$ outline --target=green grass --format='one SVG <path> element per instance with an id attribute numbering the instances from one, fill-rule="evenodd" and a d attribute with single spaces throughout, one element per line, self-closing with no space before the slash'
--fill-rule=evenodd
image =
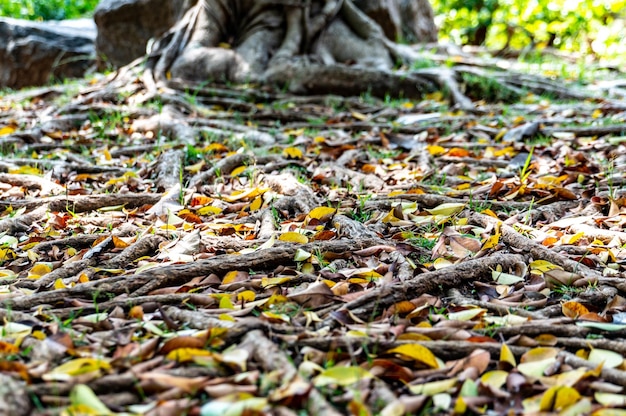
<path id="1" fill-rule="evenodd" d="M 69 19 L 90 16 L 100 0 L 0 0 L 0 16 L 31 20 L 56 20 Z"/>

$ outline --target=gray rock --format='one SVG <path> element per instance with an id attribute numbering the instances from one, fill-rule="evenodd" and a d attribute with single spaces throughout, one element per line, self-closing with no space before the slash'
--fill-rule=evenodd
<path id="1" fill-rule="evenodd" d="M 19 381 L 12 377 L 5 374 L 0 374 L 0 415 L 6 415 L 19 416 L 31 414 L 32 409 L 32 405 L 25 387 L 25 383 Z"/>
<path id="2" fill-rule="evenodd" d="M 92 19 L 83 19 L 54 22 L 36 22 L 7 18 L 0 18 L 0 87 L 21 88 L 26 86 L 43 85 L 55 79 L 82 77 L 95 61 L 95 53 L 94 42 L 96 34 L 96 29 Z"/>
<path id="3" fill-rule="evenodd" d="M 98 65 L 100 69 L 108 67 L 119 68 L 146 54 L 146 46 L 149 39 L 158 37 L 167 31 L 197 0 L 101 0 L 96 8 L 94 17 L 98 30 L 96 42 L 96 49 L 98 57 Z"/>

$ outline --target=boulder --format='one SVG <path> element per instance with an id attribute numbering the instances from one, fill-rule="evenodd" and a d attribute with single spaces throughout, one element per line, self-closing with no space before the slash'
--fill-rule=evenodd
<path id="1" fill-rule="evenodd" d="M 94 14 L 94 18 L 98 31 L 96 42 L 96 49 L 98 57 L 98 65 L 99 69 L 110 68 L 119 68 L 146 54 L 146 45 L 150 39 L 159 37 L 175 24 L 182 16 L 197 0 L 100 0 Z"/>
<path id="2" fill-rule="evenodd" d="M 81 19 L 56 22 L 36 22 L 7 18 L 0 18 L 0 86 L 14 88 L 46 84 L 53 79 L 60 79 L 76 77 L 82 77 L 85 73 L 95 62 L 95 53 L 94 42 L 96 35 L 96 29 L 92 19 Z"/>

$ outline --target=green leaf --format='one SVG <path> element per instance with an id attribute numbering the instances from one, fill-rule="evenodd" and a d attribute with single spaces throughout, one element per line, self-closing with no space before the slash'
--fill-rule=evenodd
<path id="1" fill-rule="evenodd" d="M 94 414 L 103 415 L 110 415 L 112 413 L 107 407 L 96 395 L 89 387 L 83 384 L 78 384 L 71 389 L 70 396 L 70 403 L 74 406 L 83 406 L 91 410 L 93 410 Z"/>

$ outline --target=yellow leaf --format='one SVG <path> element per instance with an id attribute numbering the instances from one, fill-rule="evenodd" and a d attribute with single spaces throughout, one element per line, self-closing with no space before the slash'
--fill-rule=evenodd
<path id="1" fill-rule="evenodd" d="M 256 296 L 255 292 L 251 290 L 246 290 L 237 294 L 237 301 L 242 302 L 251 302 L 255 300 Z"/>
<path id="2" fill-rule="evenodd" d="M 5 279 L 9 280 L 17 278 L 17 274 L 11 270 L 7 269 L 0 269 L 0 279 Z"/>
<path id="3" fill-rule="evenodd" d="M 62 279 L 58 278 L 60 279 L 56 279 L 54 283 L 54 289 L 57 290 L 63 289 L 67 288 L 67 287 L 62 280 Z"/>
<path id="4" fill-rule="evenodd" d="M 334 216 L 336 212 L 335 208 L 321 206 L 313 209 L 308 213 L 308 216 L 313 219 L 316 219 L 322 222 L 326 222 Z"/>
<path id="5" fill-rule="evenodd" d="M 481 250 L 487 250 L 492 248 L 498 245 L 501 234 L 500 233 L 496 233 L 485 240 L 481 247 Z"/>
<path id="6" fill-rule="evenodd" d="M 189 362 L 193 361 L 195 357 L 202 356 L 210 356 L 214 354 L 210 351 L 197 348 L 178 348 L 171 351 L 166 355 L 166 359 L 179 362 L 181 363 L 185 362 Z"/>
<path id="7" fill-rule="evenodd" d="M 207 206 L 200 208 L 195 212 L 199 215 L 215 215 L 220 214 L 223 210 L 224 209 L 218 207 L 212 206 Z"/>
<path id="8" fill-rule="evenodd" d="M 454 414 L 457 415 L 461 415 L 465 414 L 467 410 L 467 406 L 465 402 L 462 397 L 458 397 L 455 404 L 454 409 Z M 404 413 L 405 412 L 401 413 L 404 414 Z"/>
<path id="9" fill-rule="evenodd" d="M 527 377 L 536 378 L 540 378 L 544 376 L 544 371 L 556 363 L 556 357 L 559 352 L 558 348 L 540 347 L 539 348 L 535 348 L 525 353 L 521 358 L 520 363 L 517 367 L 518 371 Z"/>
<path id="10" fill-rule="evenodd" d="M 279 240 L 289 242 L 295 243 L 304 244 L 308 243 L 308 238 L 304 235 L 300 233 L 296 232 L 284 232 L 279 238 Z"/>
<path id="11" fill-rule="evenodd" d="M 203 150 L 207 152 L 217 153 L 221 153 L 228 152 L 229 150 L 224 144 L 216 142 L 214 142 L 205 147 Z"/>
<path id="12" fill-rule="evenodd" d="M 431 155 L 435 156 L 443 154 L 447 152 L 447 149 L 441 146 L 435 145 L 430 145 L 426 147 L 428 151 Z"/>
<path id="13" fill-rule="evenodd" d="M 303 151 L 296 147 L 288 147 L 282 150 L 282 156 L 288 159 L 302 159 L 303 157 Z"/>
<path id="14" fill-rule="evenodd" d="M 234 305 L 233 305 L 229 295 L 225 296 L 221 296 L 219 303 L 219 308 L 222 309 L 234 309 Z"/>
<path id="15" fill-rule="evenodd" d="M 564 244 L 574 244 L 583 237 L 585 236 L 585 233 L 581 231 L 566 239 L 568 241 L 563 241 Z"/>
<path id="16" fill-rule="evenodd" d="M 261 313 L 261 316 L 269 320 L 270 321 L 281 321 L 286 323 L 290 323 L 290 318 L 288 315 L 284 314 L 266 311 Z"/>
<path id="17" fill-rule="evenodd" d="M 265 289 L 268 289 L 282 284 L 290 281 L 293 280 L 293 277 L 263 277 L 261 280 L 261 287 Z"/>
<path id="18" fill-rule="evenodd" d="M 540 411 L 560 411 L 576 403 L 581 397 L 579 393 L 574 388 L 567 386 L 555 386 L 548 389 L 542 396 L 540 404 Z"/>
<path id="19" fill-rule="evenodd" d="M 432 215 L 451 216 L 461 211 L 465 208 L 466 204 L 464 203 L 445 203 L 437 206 L 437 207 L 430 209 L 424 209 Z"/>
<path id="20" fill-rule="evenodd" d="M 369 379 L 373 378 L 373 375 L 361 367 L 355 366 L 350 366 L 346 367 L 342 366 L 336 366 L 325 370 L 313 379 L 313 382 L 316 387 L 321 387 L 333 384 L 340 386 L 348 386 L 365 379 Z"/>
<path id="21" fill-rule="evenodd" d="M 41 377 L 46 381 L 69 381 L 72 377 L 89 373 L 98 372 L 101 370 L 110 370 L 110 366 L 108 362 L 104 360 L 95 358 L 78 358 L 60 365 Z"/>
<path id="22" fill-rule="evenodd" d="M 305 130 L 304 128 L 299 128 L 301 129 L 285 129 L 283 133 L 287 135 L 294 136 L 299 136 L 303 135 Z"/>
<path id="23" fill-rule="evenodd" d="M 246 199 L 251 199 L 261 195 L 266 192 L 270 188 L 262 188 L 258 187 L 256 188 L 250 188 L 245 190 L 237 191 L 233 192 L 230 196 L 222 196 L 222 199 L 228 202 L 235 202 L 239 200 Z"/>
<path id="24" fill-rule="evenodd" d="M 480 212 L 483 214 L 488 215 L 494 218 L 498 219 L 498 217 L 496 213 L 490 209 L 486 209 Z"/>
<path id="25" fill-rule="evenodd" d="M 362 121 L 366 121 L 368 120 L 368 116 L 359 112 L 353 111 L 352 110 L 351 115 L 356 119 Z"/>
<path id="26" fill-rule="evenodd" d="M 49 273 L 53 270 L 51 264 L 47 263 L 39 262 L 34 265 L 29 272 L 29 276 L 28 277 L 32 279 L 37 279 L 44 275 Z"/>
<path id="27" fill-rule="evenodd" d="M 546 359 L 550 359 L 556 357 L 561 350 L 557 348 L 545 347 L 538 347 L 526 352 L 521 358 L 521 363 L 533 362 L 542 361 Z"/>
<path id="28" fill-rule="evenodd" d="M 427 348 L 419 344 L 404 344 L 386 351 L 386 353 L 391 354 L 399 354 L 407 358 L 421 363 L 429 367 L 434 369 L 439 368 L 439 364 L 434 354 Z"/>
<path id="29" fill-rule="evenodd" d="M 15 169 L 9 169 L 8 173 L 13 174 L 24 174 L 41 175 L 42 171 L 39 169 L 35 167 L 27 166 L 20 166 L 19 168 Z"/>
<path id="30" fill-rule="evenodd" d="M 442 257 L 438 258 L 433 261 L 433 266 L 435 270 L 439 270 L 443 268 L 451 266 L 453 263 L 449 260 L 446 259 Z"/>
<path id="31" fill-rule="evenodd" d="M 4 126 L 0 128 L 0 136 L 11 134 L 15 132 L 16 131 L 16 127 L 12 126 Z"/>
<path id="32" fill-rule="evenodd" d="M 409 390 L 416 395 L 423 395 L 432 396 L 443 393 L 447 392 L 456 387 L 458 379 L 456 378 L 453 378 L 445 380 L 437 381 L 416 385 L 412 385 L 408 386 Z"/>
<path id="33" fill-rule="evenodd" d="M 604 409 L 599 409 L 595 411 L 590 415 L 592 416 L 626 416 L 626 410 L 622 409 L 621 409 L 602 408 Z"/>
<path id="34" fill-rule="evenodd" d="M 514 355 L 508 345 L 503 343 L 501 347 L 500 356 L 500 362 L 505 362 L 509 364 L 513 367 L 517 366 L 516 365 L 516 360 Z"/>
<path id="35" fill-rule="evenodd" d="M 509 374 L 508 372 L 500 370 L 495 370 L 487 372 L 480 377 L 480 382 L 484 385 L 489 386 L 493 389 L 498 390 L 504 385 Z"/>
<path id="36" fill-rule="evenodd" d="M 232 170 L 230 174 L 231 176 L 236 177 L 242 174 L 248 167 L 244 165 L 242 165 Z"/>
<path id="37" fill-rule="evenodd" d="M 559 266 L 545 260 L 535 260 L 529 263 L 529 265 L 531 270 L 537 270 L 543 273 L 544 272 L 555 269 L 561 269 L 562 271 L 562 267 Z"/>
<path id="38" fill-rule="evenodd" d="M 200 161 L 192 165 L 187 166 L 183 169 L 186 171 L 191 173 L 192 174 L 196 174 L 204 167 L 206 163 L 204 160 L 200 160 Z"/>
<path id="39" fill-rule="evenodd" d="M 252 201 L 248 207 L 250 212 L 254 212 L 259 210 L 262 206 L 263 202 L 263 198 L 260 196 L 259 196 Z"/>

